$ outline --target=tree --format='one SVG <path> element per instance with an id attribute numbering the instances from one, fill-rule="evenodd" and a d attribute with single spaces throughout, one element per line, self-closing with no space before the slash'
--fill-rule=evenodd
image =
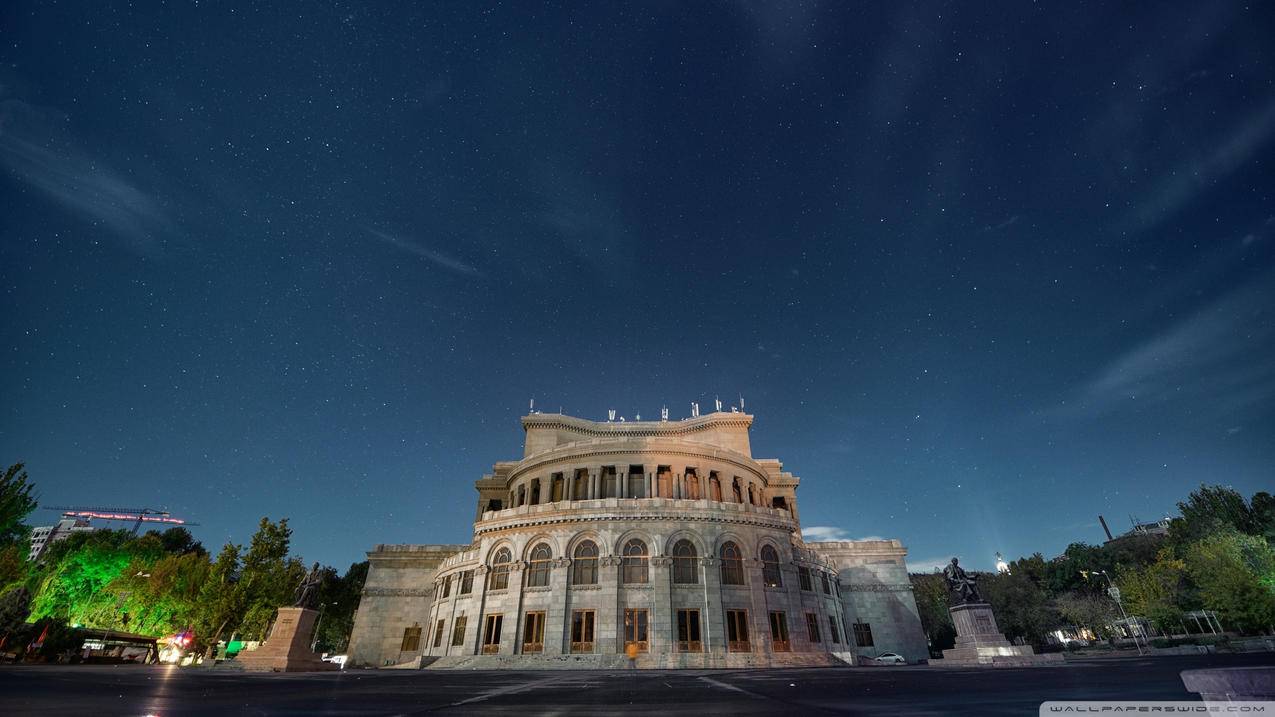
<path id="1" fill-rule="evenodd" d="M 1057 614 L 1050 607 L 1045 591 L 1028 576 L 1030 571 L 1017 571 L 1012 564 L 1009 574 L 982 575 L 979 584 L 981 593 L 986 601 L 992 605 L 999 626 L 1004 634 L 1011 640 L 1022 638 L 1039 647 L 1045 645 L 1047 633 L 1057 628 L 1059 622 Z"/>
<path id="2" fill-rule="evenodd" d="M 195 540 L 189 530 L 184 527 L 178 526 L 167 529 L 161 533 L 156 531 L 148 531 L 147 535 L 155 535 L 161 542 L 165 552 L 174 555 L 180 555 L 188 553 L 195 553 L 206 556 L 207 552 L 199 541 Z"/>
<path id="3" fill-rule="evenodd" d="M 22 630 L 30 611 L 30 594 L 25 586 L 18 586 L 0 594 L 0 639 L 8 637 Z"/>
<path id="4" fill-rule="evenodd" d="M 235 588 L 239 577 L 239 569 L 241 546 L 227 542 L 211 566 L 206 578 L 200 589 L 196 614 L 196 639 L 207 646 L 205 658 L 210 658 L 218 642 L 228 627 L 232 629 L 243 615 L 243 595 Z"/>
<path id="5" fill-rule="evenodd" d="M 1109 637 L 1112 633 L 1110 626 L 1117 616 L 1117 607 L 1112 599 L 1106 595 L 1080 591 L 1072 591 L 1054 599 L 1054 604 L 1060 615 L 1074 625 L 1088 628 L 1099 637 Z"/>
<path id="6" fill-rule="evenodd" d="M 250 639 L 263 639 L 278 607 L 290 603 L 293 590 L 306 571 L 299 560 L 287 560 L 291 531 L 286 518 L 274 523 L 263 517 L 244 557 L 241 577 L 235 588 L 241 594 L 244 611 L 239 627 L 242 634 Z"/>
<path id="7" fill-rule="evenodd" d="M 923 631 L 926 635 L 932 652 L 948 649 L 954 647 L 956 634 L 949 610 L 949 592 L 945 580 L 941 574 L 914 574 L 910 577 Z"/>
<path id="8" fill-rule="evenodd" d="M 1185 554 L 1186 573 L 1198 587 L 1200 600 L 1205 608 L 1218 612 L 1226 625 L 1245 631 L 1265 630 L 1275 624 L 1275 553 L 1264 538 L 1229 530 L 1208 536 L 1192 544 Z"/>
<path id="9" fill-rule="evenodd" d="M 1253 495 L 1250 501 L 1251 509 L 1254 521 L 1254 533 L 1263 536 L 1270 543 L 1275 544 L 1275 496 L 1263 491 Z"/>
<path id="10" fill-rule="evenodd" d="M 23 522 L 26 518 L 37 506 L 36 500 L 31 494 L 33 487 L 24 468 L 24 464 L 20 462 L 10 466 L 0 478 L 0 545 L 17 541 L 24 537 L 28 531 Z"/>
<path id="11" fill-rule="evenodd" d="M 1129 614 L 1145 617 L 1165 632 L 1170 632 L 1181 623 L 1183 612 L 1189 608 L 1192 593 L 1187 582 L 1185 561 L 1177 558 L 1170 547 L 1162 549 L 1153 563 L 1142 567 L 1123 567 L 1119 570 L 1117 584 L 1121 590 L 1122 598 Z"/>
<path id="12" fill-rule="evenodd" d="M 1256 532 L 1257 524 L 1251 507 L 1241 494 L 1230 487 L 1203 485 L 1191 493 L 1186 501 L 1177 503 L 1182 517 L 1172 520 L 1170 526 L 1170 539 L 1172 544 L 1181 547 L 1215 533 L 1228 530 L 1251 534 Z"/>

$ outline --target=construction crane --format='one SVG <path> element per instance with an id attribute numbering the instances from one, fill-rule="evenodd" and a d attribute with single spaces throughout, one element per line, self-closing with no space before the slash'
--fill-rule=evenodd
<path id="1" fill-rule="evenodd" d="M 174 517 L 166 510 L 118 508 L 48 506 L 47 510 L 61 511 L 64 517 L 121 521 L 128 521 L 133 522 L 132 534 L 135 536 L 143 523 L 155 523 L 178 526 L 194 526 L 199 524 Z"/>

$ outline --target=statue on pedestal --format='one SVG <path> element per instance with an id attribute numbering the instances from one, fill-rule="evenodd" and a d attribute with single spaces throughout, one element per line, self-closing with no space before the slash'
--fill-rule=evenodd
<path id="1" fill-rule="evenodd" d="M 322 574 L 319 567 L 319 563 L 315 562 L 312 567 L 295 589 L 293 607 L 313 609 L 317 603 L 319 587 L 322 580 Z"/>
<path id="2" fill-rule="evenodd" d="M 958 605 L 984 602 L 977 588 L 977 578 L 960 567 L 957 558 L 953 557 L 950 564 L 944 568 L 943 574 L 949 590 L 953 604 Z"/>

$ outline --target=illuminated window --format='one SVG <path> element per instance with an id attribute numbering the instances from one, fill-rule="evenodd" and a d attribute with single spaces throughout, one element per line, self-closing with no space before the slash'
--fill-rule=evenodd
<path id="1" fill-rule="evenodd" d="M 441 589 L 441 597 L 445 599 L 450 596 L 451 586 L 451 577 L 450 575 L 443 578 Z"/>
<path id="2" fill-rule="evenodd" d="M 774 547 L 769 545 L 764 545 L 761 550 L 760 554 L 763 567 L 763 582 L 768 587 L 778 587 L 782 586 L 782 579 L 778 554 Z"/>
<path id="3" fill-rule="evenodd" d="M 813 613 L 806 613 L 806 618 L 808 633 L 808 638 L 811 643 L 821 643 L 821 634 L 819 622 L 817 614 Z"/>
<path id="4" fill-rule="evenodd" d="M 680 540 L 673 547 L 673 584 L 698 584 L 697 553 L 695 547 L 689 540 Z"/>
<path id="5" fill-rule="evenodd" d="M 720 552 L 721 564 L 721 583 L 729 585 L 744 585 L 742 555 L 737 545 L 732 542 L 727 542 L 722 545 Z"/>
<path id="6" fill-rule="evenodd" d="M 460 581 L 459 594 L 463 595 L 472 593 L 472 588 L 474 571 L 472 570 L 462 572 Z"/>
<path id="7" fill-rule="evenodd" d="M 790 645 L 788 631 L 788 627 L 785 613 L 776 611 L 769 613 L 769 619 L 772 643 L 772 649 L 777 652 L 785 652 L 790 651 Z"/>
<path id="8" fill-rule="evenodd" d="M 573 557 L 572 584 L 577 585 L 597 585 L 598 565 L 598 549 L 595 543 L 588 541 L 584 541 L 575 548 Z"/>
<path id="9" fill-rule="evenodd" d="M 508 548 L 502 548 L 494 555 L 488 576 L 488 590 L 495 591 L 503 590 L 507 589 L 510 567 L 512 556 Z"/>
<path id="10" fill-rule="evenodd" d="M 702 652 L 702 643 L 700 635 L 700 614 L 698 610 L 690 609 L 678 609 L 677 614 L 677 648 L 679 652 Z"/>
<path id="11" fill-rule="evenodd" d="M 732 652 L 751 652 L 746 610 L 726 610 L 728 645 L 728 650 Z"/>
<path id="12" fill-rule="evenodd" d="M 499 649 L 503 620 L 503 615 L 499 614 L 486 615 L 486 618 L 483 634 L 482 651 L 485 654 L 493 654 L 498 653 Z"/>
<path id="13" fill-rule="evenodd" d="M 452 640 L 451 646 L 463 646 L 467 621 L 467 616 L 458 616 L 454 621 Z"/>
<path id="14" fill-rule="evenodd" d="M 524 618 L 524 631 L 522 653 L 538 653 L 543 651 L 545 616 L 543 611 L 527 612 Z"/>
<path id="15" fill-rule="evenodd" d="M 631 539 L 624 545 L 622 564 L 622 582 L 626 584 L 640 584 L 647 583 L 649 579 L 648 558 L 646 543 L 638 539 Z"/>
<path id="16" fill-rule="evenodd" d="M 417 622 L 411 627 L 405 628 L 401 644 L 401 651 L 406 652 L 410 652 L 419 650 L 422 630 Z"/>
<path id="17" fill-rule="evenodd" d="M 434 649 L 440 647 L 443 637 L 445 629 L 445 619 L 439 619 L 436 624 L 434 632 L 433 645 Z"/>
<path id="18" fill-rule="evenodd" d="M 593 653 L 594 642 L 595 610 L 574 610 L 572 614 L 571 633 L 571 645 L 570 649 L 572 653 Z"/>
<path id="19" fill-rule="evenodd" d="M 626 652 L 629 645 L 635 645 L 639 652 L 646 652 L 649 648 L 648 628 L 649 628 L 648 610 L 640 609 L 626 608 L 624 614 L 624 636 Z"/>
<path id="20" fill-rule="evenodd" d="M 532 587 L 547 587 L 549 583 L 551 550 L 547 544 L 541 543 L 534 548 L 531 552 L 527 574 L 527 586 Z"/>

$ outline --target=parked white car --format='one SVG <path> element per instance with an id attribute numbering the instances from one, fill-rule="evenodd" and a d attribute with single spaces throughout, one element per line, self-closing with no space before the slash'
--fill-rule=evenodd
<path id="1" fill-rule="evenodd" d="M 871 659 L 879 664 L 907 664 L 907 660 L 900 655 L 890 652 L 885 652 Z"/>

